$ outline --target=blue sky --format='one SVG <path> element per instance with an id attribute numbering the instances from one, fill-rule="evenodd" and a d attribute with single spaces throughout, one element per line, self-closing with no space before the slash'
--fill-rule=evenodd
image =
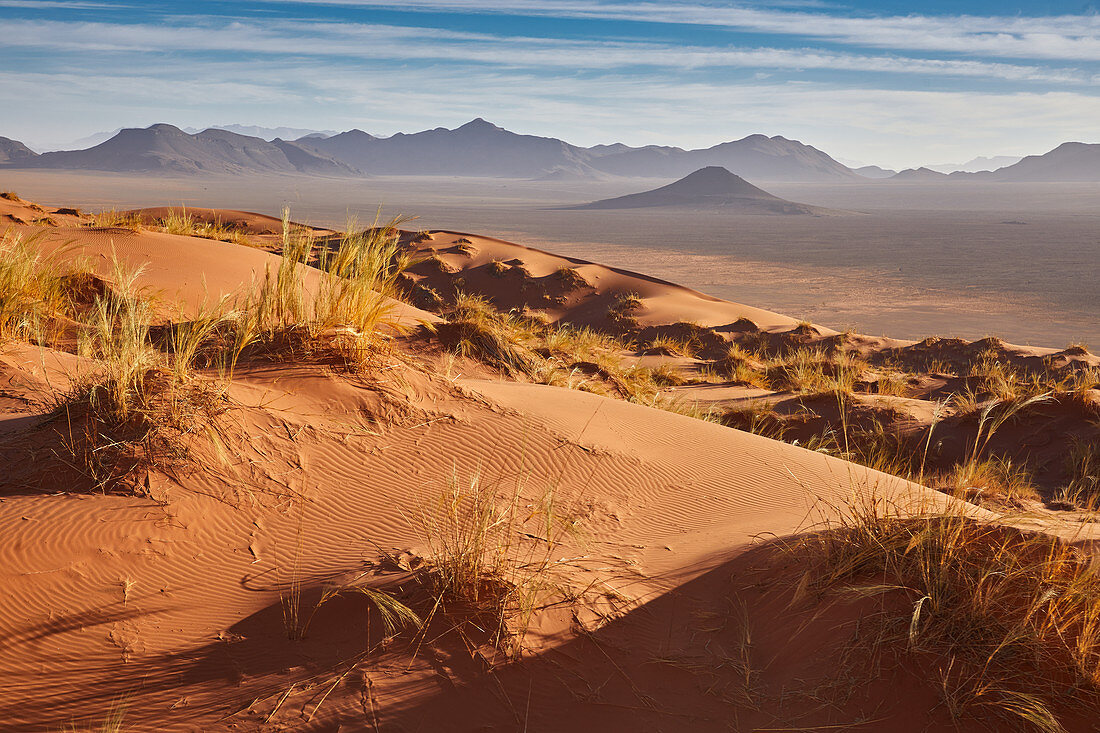
<path id="1" fill-rule="evenodd" d="M 0 134 L 40 146 L 58 145 L 99 131 L 164 122 L 185 126 L 237 123 L 322 129 L 360 128 L 376 134 L 458 125 L 478 115 L 515 131 L 556 136 L 581 145 L 612 142 L 705 146 L 759 132 L 799 139 L 839 158 L 894 167 L 964 161 L 974 156 L 1041 153 L 1066 140 L 1100 141 L 1100 13 L 1092 2 L 1036 2 L 852 0 L 782 0 L 740 3 L 697 0 L 409 0 L 400 3 L 345 0 L 166 3 L 119 0 L 0 0 Z"/>

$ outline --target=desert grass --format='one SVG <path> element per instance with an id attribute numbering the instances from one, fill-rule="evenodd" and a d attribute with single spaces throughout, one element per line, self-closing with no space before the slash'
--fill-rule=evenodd
<path id="1" fill-rule="evenodd" d="M 843 350 L 831 355 L 820 349 L 799 348 L 773 361 L 767 366 L 765 374 L 768 385 L 773 389 L 794 391 L 811 394 L 834 393 L 852 393 L 866 365 L 858 355 Z"/>
<path id="2" fill-rule="evenodd" d="M 204 238 L 244 245 L 250 245 L 250 241 L 247 235 L 238 229 L 216 220 L 208 222 L 197 219 L 187 211 L 185 206 L 179 209 L 169 209 L 167 216 L 157 220 L 155 224 L 163 231 L 170 234 Z"/>
<path id="3" fill-rule="evenodd" d="M 288 640 L 299 641 L 306 639 L 317 614 L 323 607 L 338 597 L 352 595 L 364 598 L 370 607 L 378 613 L 382 621 L 384 634 L 388 637 L 406 629 L 420 629 L 423 624 L 421 617 L 408 605 L 387 589 L 376 587 L 364 581 L 362 576 L 344 583 L 322 585 L 318 597 L 309 605 L 305 598 L 305 579 L 302 573 L 302 559 L 305 549 L 303 539 L 304 508 L 302 507 L 296 534 L 293 555 L 288 568 L 276 562 L 276 576 L 280 578 L 280 590 L 279 597 L 284 627 Z M 284 578 L 284 573 L 288 573 L 289 577 Z"/>
<path id="4" fill-rule="evenodd" d="M 591 287 L 591 285 L 576 268 L 562 266 L 554 273 L 564 289 L 568 291 L 572 291 Z"/>
<path id="5" fill-rule="evenodd" d="M 1065 486 L 1059 492 L 1059 499 L 1076 505 L 1094 506 L 1100 498 L 1100 446 L 1096 442 L 1078 438 L 1072 441 L 1067 455 L 1064 460 L 1067 479 Z"/>
<path id="6" fill-rule="evenodd" d="M 423 326 L 427 331 L 436 335 L 458 355 L 480 361 L 511 375 L 534 373 L 536 366 L 536 357 L 526 343 L 534 336 L 535 325 L 512 312 L 503 313 L 497 310 L 484 298 L 459 292 L 456 296 L 455 302 L 448 314 L 446 323 Z"/>
<path id="7" fill-rule="evenodd" d="M 121 697 L 114 700 L 108 712 L 100 722 L 88 722 L 83 724 L 73 723 L 62 729 L 62 733 L 122 733 L 125 729 L 125 720 L 128 710 L 128 701 L 126 697 Z"/>
<path id="8" fill-rule="evenodd" d="M 80 270 L 79 264 L 64 264 L 60 253 L 49 255 L 43 253 L 38 235 L 26 236 L 8 231 L 0 239 L 0 343 L 10 340 L 21 340 L 39 343 L 52 343 L 59 333 L 59 320 L 73 316 L 71 281 L 69 277 Z"/>
<path id="9" fill-rule="evenodd" d="M 576 600 L 584 591 L 571 588 L 560 572 L 571 560 L 557 557 L 566 538 L 580 538 L 579 524 L 569 506 L 563 505 L 552 483 L 540 489 L 531 486 L 528 471 L 487 480 L 480 470 L 464 475 L 455 470 L 447 489 L 421 508 L 414 521 L 428 548 L 425 560 L 425 583 L 435 599 L 425 617 L 425 624 L 442 614 L 459 624 L 461 633 L 466 626 L 480 634 L 488 634 L 488 640 L 510 658 L 520 657 L 532 617 L 540 610 Z"/>
<path id="10" fill-rule="evenodd" d="M 384 351 L 398 330 L 395 312 L 398 281 L 407 262 L 398 249 L 399 219 L 360 230 L 353 220 L 344 234 L 334 240 L 318 242 L 309 231 L 293 226 L 285 209 L 282 217 L 281 255 L 277 267 L 268 267 L 261 282 L 248 296 L 233 304 L 231 321 L 232 345 L 230 364 L 247 351 L 269 355 L 288 354 L 296 357 L 323 354 L 335 355 L 345 366 L 357 370 L 365 367 Z"/>
<path id="11" fill-rule="evenodd" d="M 136 232 L 142 228 L 143 223 L 140 215 L 132 212 L 121 212 L 115 209 L 111 209 L 102 211 L 92 215 L 92 220 L 87 224 L 89 227 L 108 228 L 118 228 L 125 229 Z"/>
<path id="12" fill-rule="evenodd" d="M 867 490 L 817 531 L 784 543 L 784 550 L 807 564 L 796 595 L 843 603 L 880 597 L 880 611 L 871 619 L 881 627 L 873 653 L 911 654 L 940 669 L 946 707 L 956 719 L 994 717 L 1004 725 L 1020 725 L 1040 731 L 1061 731 L 1063 713 L 1097 710 L 1100 675 L 1100 580 L 1085 553 L 1053 537 L 1025 532 L 968 516 L 964 505 L 926 513 L 893 504 Z"/>
<path id="13" fill-rule="evenodd" d="M 146 494 L 148 487 L 140 485 L 140 473 L 154 469 L 170 473 L 188 464 L 190 439 L 200 428 L 209 429 L 224 408 L 224 395 L 207 381 L 194 378 L 187 362 L 171 363 L 168 355 L 155 348 L 150 339 L 152 301 L 136 286 L 141 269 L 128 269 L 116 259 L 114 265 L 113 288 L 97 296 L 84 316 L 79 333 L 78 353 L 94 362 L 94 368 L 74 379 L 70 390 L 58 398 L 50 423 L 60 437 L 65 452 L 57 454 L 89 479 L 94 490 Z M 181 335 L 179 344 L 188 340 Z"/>

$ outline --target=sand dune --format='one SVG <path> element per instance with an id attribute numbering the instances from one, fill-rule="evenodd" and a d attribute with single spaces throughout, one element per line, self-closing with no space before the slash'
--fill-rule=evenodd
<path id="1" fill-rule="evenodd" d="M 217 414 L 180 432 L 189 456 L 169 469 L 146 465 L 133 491 L 81 492 L 88 479 L 67 447 L 71 387 L 104 368 L 99 361 L 56 348 L 9 340 L 0 352 L 0 549 L 0 691 L 0 719 L 9 730 L 50 730 L 104 720 L 124 708 L 125 730 L 649 730 L 860 729 L 909 731 L 986 726 L 981 714 L 959 718 L 943 701 L 942 659 L 929 652 L 911 658 L 901 646 L 866 680 L 865 631 L 895 604 L 908 624 L 915 614 L 908 596 L 865 594 L 842 603 L 807 589 L 804 564 L 792 543 L 859 508 L 857 497 L 889 501 L 903 517 L 950 510 L 986 522 L 1003 514 L 824 452 L 591 391 L 539 384 L 532 374 L 508 373 L 441 347 L 438 327 L 462 291 L 491 297 L 500 309 L 623 338 L 615 360 L 666 360 L 682 375 L 718 366 L 733 346 L 756 341 L 764 354 L 845 345 L 875 368 L 909 363 L 920 397 L 896 397 L 889 408 L 920 424 L 933 397 L 968 377 L 945 373 L 989 354 L 1024 371 L 1069 373 L 1100 365 L 1087 350 L 1022 349 L 991 340 L 907 342 L 845 334 L 636 274 L 480 236 L 437 231 L 400 233 L 400 246 L 418 259 L 402 282 L 412 302 L 437 294 L 431 310 L 396 302 L 392 328 L 400 332 L 358 370 L 300 351 L 251 354 L 229 374 L 199 366 L 189 379 L 212 387 Z M 139 282 L 157 301 L 158 325 L 186 320 L 213 297 L 248 291 L 279 267 L 279 219 L 244 211 L 191 210 L 198 219 L 230 223 L 249 235 L 248 246 L 140 228 L 98 227 L 89 215 L 4 198 L 0 214 L 38 249 L 86 266 L 110 288 L 113 256 L 141 270 Z M 441 555 L 431 519 L 475 487 L 517 522 L 507 536 L 511 563 L 543 553 L 545 578 L 510 654 L 485 617 L 452 603 L 419 633 L 388 634 L 367 590 L 386 589 L 428 615 L 434 602 L 424 579 Z M 674 391 L 713 390 L 713 405 L 765 399 L 777 404 L 795 397 L 724 380 L 706 383 L 682 379 Z M 1030 521 L 1049 533 L 1083 525 L 1037 507 Z M 307 267 L 301 282 L 303 298 L 318 298 L 325 273 Z M 869 402 L 885 371 L 854 386 L 852 399 Z M 821 421 L 835 395 L 799 395 Z M 1092 720 L 1071 709 L 1061 720 L 1069 730 L 1088 730 Z M 665 353 L 689 335 L 698 344 L 688 356 Z M 137 213 L 150 223 L 167 212 L 148 208 Z M 309 620 L 303 639 L 287 632 Z"/>

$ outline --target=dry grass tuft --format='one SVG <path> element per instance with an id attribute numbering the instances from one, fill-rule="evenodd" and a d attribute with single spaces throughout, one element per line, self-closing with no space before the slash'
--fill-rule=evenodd
<path id="1" fill-rule="evenodd" d="M 138 214 L 131 212 L 120 212 L 114 209 L 103 211 L 93 215 L 92 221 L 88 222 L 87 226 L 98 228 L 117 228 L 126 229 L 135 232 L 140 230 L 143 223 L 141 218 Z"/>
<path id="2" fill-rule="evenodd" d="M 482 297 L 459 293 L 445 323 L 423 327 L 438 336 L 442 342 L 462 356 L 475 359 L 510 374 L 531 374 L 535 369 L 536 357 L 525 344 L 534 334 L 534 324 L 512 313 L 501 313 Z"/>
<path id="3" fill-rule="evenodd" d="M 155 222 L 165 233 L 211 239 L 249 246 L 250 242 L 245 233 L 234 227 L 224 224 L 217 220 L 210 222 L 200 221 L 186 211 L 186 207 L 179 210 L 170 209 L 167 216 Z"/>
<path id="4" fill-rule="evenodd" d="M 1022 725 L 1044 731 L 1062 731 L 1060 716 L 1066 710 L 1096 709 L 1100 678 L 1100 580 L 1086 554 L 1054 538 L 980 521 L 965 515 L 960 507 L 918 516 L 872 495 L 853 502 L 820 531 L 786 543 L 786 550 L 807 565 L 797 593 L 848 602 L 881 597 L 880 612 L 873 618 L 880 628 L 875 654 L 887 647 L 896 653 L 928 658 L 939 662 L 947 706 L 957 718 L 995 716 L 1004 724 Z"/>
<path id="5" fill-rule="evenodd" d="M 533 615 L 540 609 L 575 598 L 558 571 L 567 560 L 554 560 L 555 553 L 564 538 L 577 533 L 577 521 L 564 511 L 551 487 L 533 493 L 527 485 L 526 474 L 520 474 L 511 481 L 484 481 L 479 471 L 462 481 L 456 471 L 447 490 L 423 509 L 416 521 L 428 547 L 426 562 L 427 584 L 436 599 L 424 622 L 428 623 L 438 612 L 489 635 L 493 644 L 514 659 L 522 653 L 524 638 Z"/>

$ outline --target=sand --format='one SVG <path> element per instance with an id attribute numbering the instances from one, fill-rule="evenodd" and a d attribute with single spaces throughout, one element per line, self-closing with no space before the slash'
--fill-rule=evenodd
<path id="1" fill-rule="evenodd" d="M 774 563 L 773 540 L 810 531 L 843 509 L 856 491 L 876 494 L 917 512 L 955 505 L 979 518 L 995 515 L 913 483 L 811 450 L 674 413 L 580 391 L 524 382 L 471 365 L 447 365 L 438 351 L 415 336 L 418 324 L 440 320 L 432 313 L 399 303 L 397 322 L 410 330 L 381 365 L 357 375 L 296 359 L 241 364 L 230 383 L 218 441 L 196 437 L 193 461 L 176 472 L 148 472 L 143 496 L 75 492 L 61 447 L 40 444 L 51 408 L 73 376 L 96 367 L 76 355 L 13 342 L 0 350 L 0 459 L 6 467 L 0 495 L 0 730 L 36 731 L 95 724 L 124 709 L 124 730 L 661 731 L 785 729 L 936 730 L 951 724 L 926 665 L 890 665 L 872 680 L 838 693 L 838 660 L 873 600 L 840 606 L 791 603 L 800 568 Z M 423 513 L 455 486 L 477 480 L 494 491 L 514 492 L 523 510 L 535 514 L 549 495 L 574 528 L 552 547 L 554 567 L 584 601 L 538 609 L 518 659 L 504 659 L 490 640 L 441 619 L 413 645 L 407 635 L 383 641 L 378 615 L 355 593 L 319 607 L 304 640 L 287 639 L 286 603 L 297 587 L 307 614 L 327 584 L 365 580 L 382 588 L 408 584 L 419 559 L 431 555 Z M 639 326 L 658 329 L 689 320 L 717 335 L 744 319 L 775 339 L 801 333 L 815 343 L 838 336 L 837 331 L 643 275 L 474 234 L 440 230 L 415 245 L 449 264 L 444 277 L 517 308 L 530 307 L 565 266 L 585 279 L 544 311 L 551 320 L 598 327 L 616 293 L 640 297 Z M 193 313 L 208 300 L 251 287 L 278 258 L 262 248 L 156 232 L 92 228 L 79 216 L 47 212 L 57 225 L 43 228 L 39 246 L 89 257 L 105 278 L 111 253 L 142 269 L 140 284 L 156 293 L 165 313 Z M 1004 358 L 1100 365 L 1096 356 L 998 344 L 937 346 L 945 359 L 978 348 L 1000 347 Z M 195 212 L 245 224 L 261 245 L 276 220 L 241 211 Z M 866 339 L 861 348 L 909 359 L 925 354 L 912 340 Z M 763 395 L 734 385 L 706 399 L 727 405 Z M 0 215 L 31 216 L 25 203 L 0 200 Z M 929 400 L 913 399 L 908 414 L 923 422 Z M 509 262 L 513 277 L 486 274 L 493 261 Z M 454 249 L 467 239 L 472 256 Z"/>

